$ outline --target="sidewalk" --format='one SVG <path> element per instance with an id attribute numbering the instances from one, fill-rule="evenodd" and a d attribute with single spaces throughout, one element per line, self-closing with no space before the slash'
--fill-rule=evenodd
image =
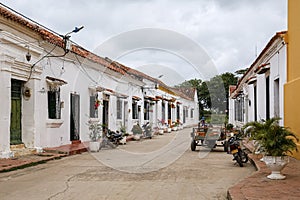
<path id="1" fill-rule="evenodd" d="M 254 165 L 258 170 L 250 176 L 241 181 L 234 186 L 229 188 L 227 196 L 229 200 L 248 200 L 261 199 L 265 200 L 282 199 L 295 200 L 300 198 L 300 161 L 290 157 L 290 161 L 288 165 L 283 169 L 282 173 L 286 176 L 286 180 L 271 180 L 266 177 L 272 172 L 266 167 L 265 162 L 260 161 L 261 155 L 249 154 L 249 157 Z"/>
<path id="2" fill-rule="evenodd" d="M 88 151 L 87 146 L 88 148 L 88 143 L 84 142 L 85 143 L 78 142 L 80 141 L 76 141 L 71 144 L 59 146 L 60 147 L 46 148 L 44 149 L 45 153 L 30 154 L 28 155 L 11 158 L 5 159 L 0 159 L 0 173 L 27 167 L 46 162 L 50 160 L 58 159 L 69 155 L 79 154 Z"/>
<path id="3" fill-rule="evenodd" d="M 58 159 L 62 157 L 66 156 L 66 154 L 62 154 L 46 153 L 40 153 L 38 154 L 34 154 L 12 158 L 4 159 L 0 159 L 0 173 L 10 171 L 27 167 L 39 164 L 46 162 L 50 160 Z"/>

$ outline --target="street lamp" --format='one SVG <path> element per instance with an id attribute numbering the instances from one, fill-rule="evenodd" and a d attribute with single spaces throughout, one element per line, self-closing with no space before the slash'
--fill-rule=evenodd
<path id="1" fill-rule="evenodd" d="M 80 31 L 80 30 L 84 28 L 84 26 L 80 26 L 82 27 L 77 28 L 79 27 L 75 27 L 74 30 L 73 30 L 65 35 L 61 35 L 62 38 L 63 36 L 64 44 L 64 49 L 65 53 L 68 53 L 70 51 L 71 47 L 71 43 L 69 39 L 71 37 L 70 34 L 72 33 L 76 33 Z"/>

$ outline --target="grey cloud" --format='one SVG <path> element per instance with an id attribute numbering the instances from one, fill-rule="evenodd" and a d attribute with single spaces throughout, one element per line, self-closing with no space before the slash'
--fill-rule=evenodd
<path id="1" fill-rule="evenodd" d="M 169 0 L 131 1 L 132 0 L 122 1 L 99 0 L 80 1 L 60 0 L 59 2 L 47 0 L 14 0 L 16 1 L 5 0 L 1 1 L 7 5 L 40 23 L 62 34 L 74 28 L 74 26 L 84 25 L 86 27 L 77 34 L 73 34 L 71 39 L 84 47 L 92 51 L 107 40 L 114 36 L 124 32 L 142 28 L 158 28 L 171 30 L 180 33 L 193 40 L 206 51 L 219 72 L 230 71 L 234 71 L 239 68 L 248 67 L 254 60 L 256 45 L 259 53 L 276 31 L 281 31 L 287 29 L 287 0 L 195 0 L 189 1 L 179 0 L 175 1 Z M 125 48 L 132 42 L 128 40 L 126 45 L 126 42 L 115 43 L 113 48 Z M 188 52 L 187 48 L 183 48 L 186 44 L 180 44 L 177 48 L 185 49 L 192 57 L 192 52 Z M 173 66 L 183 67 L 177 65 L 178 61 L 174 59 Z M 145 63 L 149 63 L 146 56 L 143 58 Z M 136 38 L 136 41 L 145 39 L 146 38 Z M 135 61 L 125 60 L 129 63 L 133 63 Z M 173 64 L 169 60 L 168 65 Z"/>

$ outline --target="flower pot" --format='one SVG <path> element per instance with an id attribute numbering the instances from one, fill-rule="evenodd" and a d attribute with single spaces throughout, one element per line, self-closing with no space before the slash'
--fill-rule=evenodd
<path id="1" fill-rule="evenodd" d="M 125 145 L 123 144 L 127 144 L 126 143 L 127 136 L 123 136 L 123 137 L 119 142 L 119 143 Z"/>
<path id="2" fill-rule="evenodd" d="M 171 128 L 167 128 L 167 132 L 170 133 L 172 129 Z"/>
<path id="3" fill-rule="evenodd" d="M 158 133 L 161 135 L 163 135 L 164 131 L 165 130 L 161 129 L 157 131 L 159 132 Z"/>
<path id="4" fill-rule="evenodd" d="M 141 136 L 140 134 L 135 134 L 133 137 L 134 140 L 140 140 Z"/>
<path id="5" fill-rule="evenodd" d="M 178 127 L 172 127 L 172 131 L 177 131 L 178 129 Z"/>
<path id="6" fill-rule="evenodd" d="M 96 141 L 91 141 L 89 144 L 89 148 L 91 152 L 98 152 L 100 148 L 100 142 Z"/>
<path id="7" fill-rule="evenodd" d="M 281 174 L 281 170 L 287 165 L 289 161 L 289 157 L 287 156 L 264 156 L 263 160 L 266 164 L 266 165 L 272 172 L 271 174 L 267 176 L 269 179 L 278 180 L 287 178 L 285 176 Z"/>

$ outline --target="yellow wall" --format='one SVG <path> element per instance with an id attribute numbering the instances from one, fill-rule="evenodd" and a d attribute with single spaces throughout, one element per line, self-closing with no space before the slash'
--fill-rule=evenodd
<path id="1" fill-rule="evenodd" d="M 284 122 L 285 126 L 290 128 L 298 137 L 300 140 L 300 19 L 300 0 L 288 0 L 288 26 L 287 47 L 287 82 L 284 87 Z M 300 143 L 298 143 L 298 152 L 294 152 L 293 156 L 300 160 Z"/>

